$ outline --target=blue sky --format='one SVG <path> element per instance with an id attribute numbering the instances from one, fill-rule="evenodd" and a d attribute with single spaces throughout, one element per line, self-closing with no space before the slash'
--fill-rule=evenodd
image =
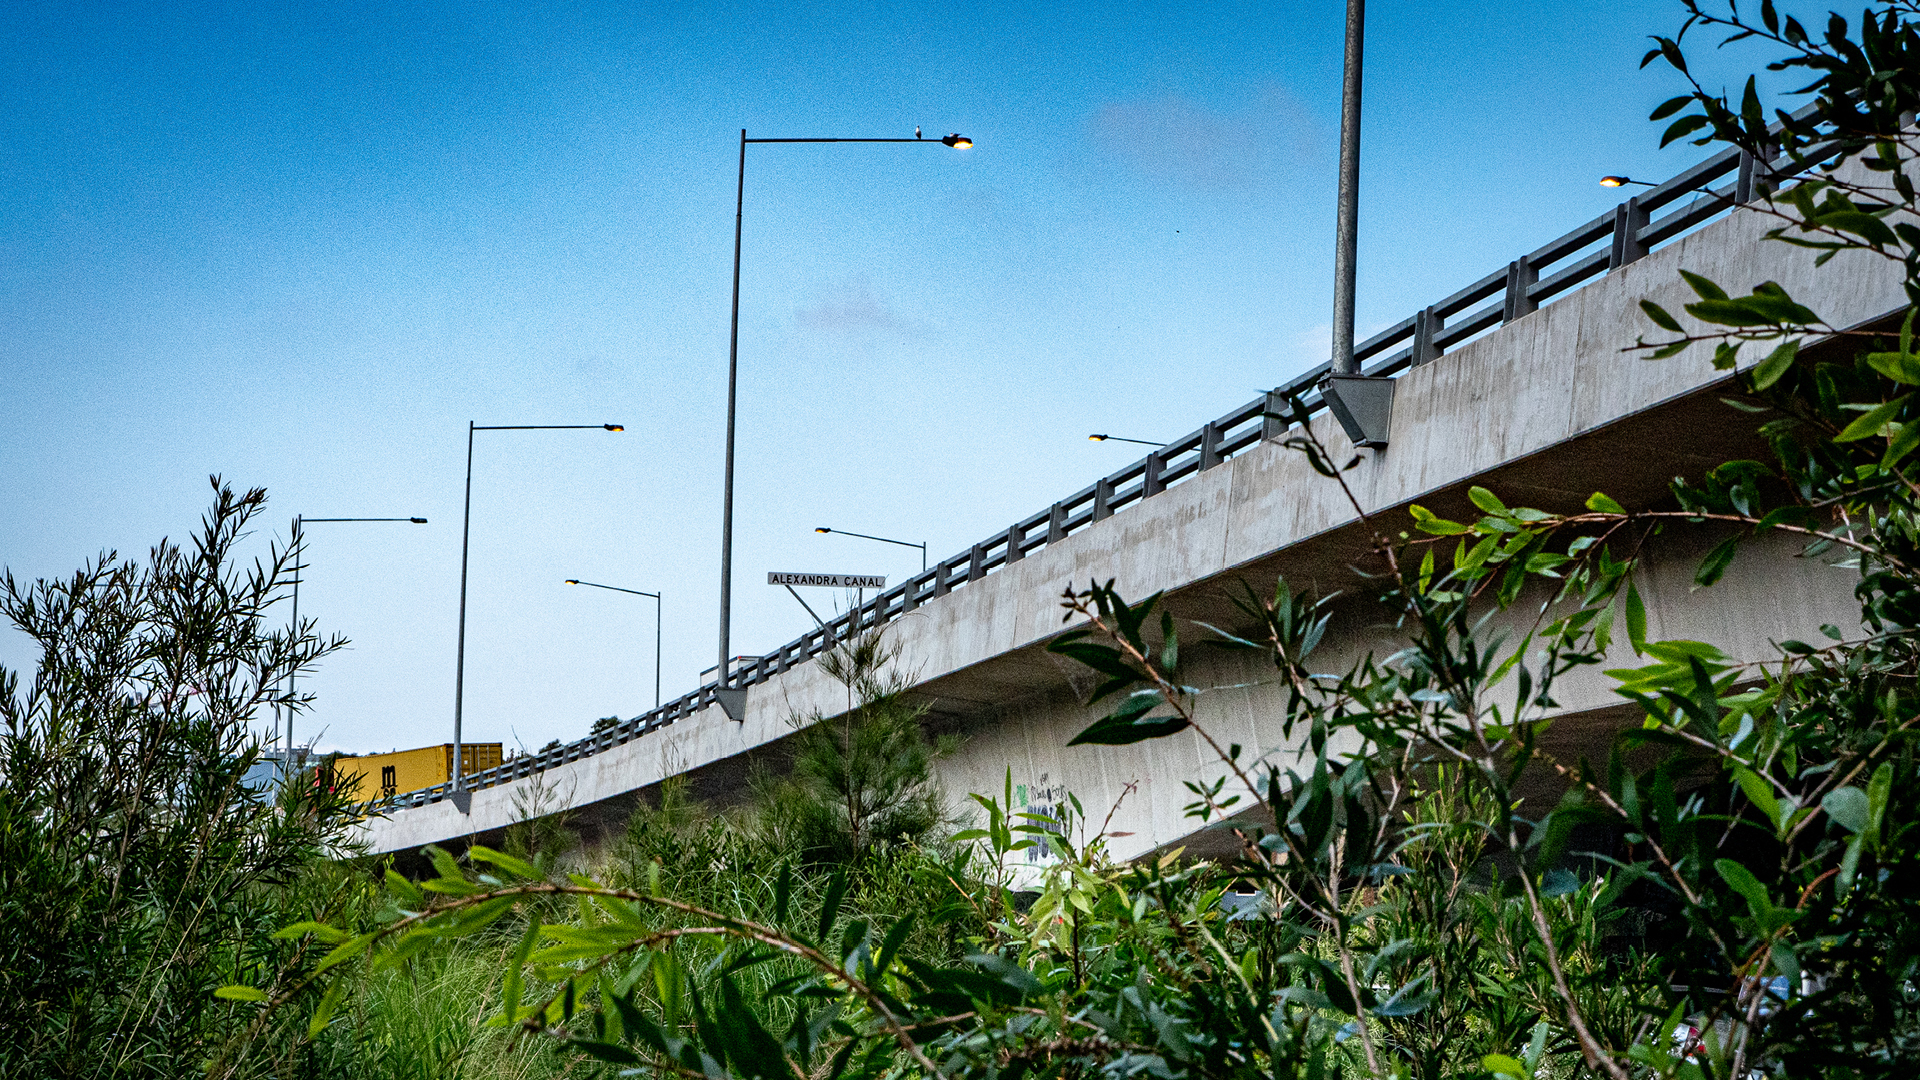
<path id="1" fill-rule="evenodd" d="M 907 574 L 918 552 L 814 533 L 817 524 L 926 542 L 947 555 L 1133 458 L 1089 431 L 1168 439 L 1325 358 L 1343 6 L 1336 0 L 1258 5 L 754 4 L 55 4 L 16 0 L 0 14 L 0 562 L 22 577 L 65 574 L 102 548 L 134 553 L 194 526 L 211 472 L 272 493 L 271 527 L 305 516 L 428 516 L 430 526 L 314 526 L 302 610 L 355 642 L 306 683 L 321 699 L 302 727 L 329 747 L 371 751 L 450 738 L 466 424 L 625 423 L 627 432 L 483 433 L 476 456 L 466 735 L 536 746 L 652 705 L 651 602 L 562 585 L 571 576 L 665 594 L 665 692 L 690 690 L 713 657 L 736 137 L 967 133 L 977 147 L 755 147 L 747 162 L 734 645 L 748 654 L 778 646 L 809 624 L 767 569 Z M 1397 320 L 1616 202 L 1595 178 L 1613 171 L 1659 179 L 1698 158 L 1692 146 L 1659 151 L 1648 109 L 1680 89 L 1672 72 L 1636 69 L 1649 33 L 1674 31 L 1681 14 L 1672 2 L 1376 3 L 1369 14 L 1358 309 L 1362 331 Z M 1744 74 L 1745 54 L 1704 59 L 1709 80 Z M 0 633 L 0 664 L 31 662 L 24 638 Z"/>

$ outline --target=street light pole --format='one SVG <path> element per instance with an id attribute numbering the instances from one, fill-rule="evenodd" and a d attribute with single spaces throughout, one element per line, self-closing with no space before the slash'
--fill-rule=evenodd
<path id="1" fill-rule="evenodd" d="M 755 144 L 906 143 L 964 149 L 972 147 L 972 140 L 956 133 L 937 139 L 922 139 L 917 128 L 915 138 L 749 138 L 745 128 L 740 133 L 736 193 L 736 222 L 730 331 L 721 561 L 720 601 L 716 682 L 720 689 L 729 689 L 731 651 L 730 646 L 731 569 L 733 532 L 738 339 L 744 191 L 744 170 L 747 146 Z"/>
<path id="2" fill-rule="evenodd" d="M 464 655 L 469 567 L 471 493 L 474 435 L 479 431 L 540 430 L 604 430 L 610 432 L 625 431 L 621 424 L 551 425 L 476 425 L 470 420 L 463 516 L 462 554 L 456 667 L 456 691 L 450 788 L 455 794 L 463 790 L 462 733 L 464 682 Z"/>
<path id="3" fill-rule="evenodd" d="M 299 633 L 298 612 L 299 588 L 302 578 L 302 558 L 304 551 L 304 526 L 313 523 L 341 523 L 402 522 L 414 524 L 428 524 L 424 517 L 386 517 L 312 518 L 296 515 L 293 526 L 293 537 L 295 549 L 295 572 L 292 597 L 292 623 L 296 639 Z M 286 740 L 283 746 L 282 774 L 283 780 L 289 774 L 293 750 L 293 717 L 292 698 L 297 674 L 290 669 L 286 682 L 285 732 Z M 276 723 L 276 741 L 281 735 Z"/>
<path id="4" fill-rule="evenodd" d="M 825 527 L 817 527 L 814 532 L 822 534 L 834 534 L 852 536 L 900 546 L 919 549 L 922 556 L 922 573 L 927 569 L 927 544 L 903 541 Z"/>
<path id="5" fill-rule="evenodd" d="M 575 579 L 565 579 L 565 584 L 582 585 L 656 599 L 656 695 L 655 710 L 661 705 L 661 635 L 663 598 L 660 592 L 647 592 L 606 585 Z"/>
<path id="6" fill-rule="evenodd" d="M 1365 0 L 1348 0 L 1347 7 L 1339 166 L 1332 359 L 1333 371 L 1343 374 L 1358 374 L 1360 369 L 1354 353 L 1355 303 L 1360 131 Z"/>
<path id="7" fill-rule="evenodd" d="M 1319 387 L 1327 407 L 1356 447 L 1382 450 L 1389 444 L 1395 385 L 1390 377 L 1364 375 L 1355 346 L 1355 309 L 1364 20 L 1364 0 L 1348 0 L 1344 67 L 1335 260 L 1334 306 L 1329 374 Z M 1414 364 L 1430 358 L 1416 353 Z"/>

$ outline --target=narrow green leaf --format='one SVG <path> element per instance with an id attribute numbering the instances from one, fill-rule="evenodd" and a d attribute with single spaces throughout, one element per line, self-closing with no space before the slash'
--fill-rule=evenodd
<path id="1" fill-rule="evenodd" d="M 408 879 L 391 868 L 384 873 L 390 891 L 396 899 L 410 910 L 419 910 L 425 907 L 426 902 L 423 892 Z"/>
<path id="2" fill-rule="evenodd" d="M 1682 332 L 1682 328 L 1678 321 L 1662 307 L 1649 300 L 1641 300 L 1640 306 L 1649 319 L 1663 329 L 1677 333 Z"/>
<path id="3" fill-rule="evenodd" d="M 1751 770 L 1743 766 L 1734 766 L 1735 779 L 1747 797 L 1777 828 L 1781 818 L 1781 805 L 1766 780 Z"/>
<path id="4" fill-rule="evenodd" d="M 1902 395 L 1893 400 L 1883 403 L 1857 418 L 1836 436 L 1834 441 L 1839 442 L 1855 441 L 1878 434 L 1901 410 L 1910 395 Z"/>
<path id="5" fill-rule="evenodd" d="M 314 921 L 304 921 L 294 923 L 275 932 L 272 936 L 277 939 L 290 940 L 310 933 L 323 943 L 336 945 L 349 940 L 353 936 L 344 931 Z"/>
<path id="6" fill-rule="evenodd" d="M 1831 790 L 1822 800 L 1822 808 L 1835 822 L 1852 833 L 1861 833 L 1867 830 L 1871 819 L 1868 793 L 1850 785 Z"/>
<path id="7" fill-rule="evenodd" d="M 1703 560 L 1695 575 L 1695 583 L 1700 587 L 1711 587 L 1721 578 L 1737 552 L 1740 536 L 1733 536 L 1725 539 L 1714 547 Z"/>
<path id="8" fill-rule="evenodd" d="M 1586 508 L 1597 513 L 1622 514 L 1628 513 L 1624 507 L 1615 500 L 1604 493 L 1595 491 L 1586 501 Z"/>
<path id="9" fill-rule="evenodd" d="M 1174 734 L 1186 729 L 1191 722 L 1180 716 L 1159 717 L 1123 716 L 1117 713 L 1097 721 L 1083 730 L 1069 742 L 1069 746 L 1089 744 L 1104 745 L 1125 745 Z"/>
<path id="10" fill-rule="evenodd" d="M 1410 513 L 1415 521 L 1415 526 L 1418 530 L 1434 535 L 1459 535 L 1471 531 L 1468 526 L 1455 522 L 1439 518 L 1425 507 L 1415 504 L 1410 507 Z"/>
<path id="11" fill-rule="evenodd" d="M 1468 494 L 1471 501 L 1484 512 L 1494 515 L 1504 516 L 1508 513 L 1508 509 L 1494 493 L 1487 489 L 1476 485 L 1469 488 Z"/>
<path id="12" fill-rule="evenodd" d="M 1914 420 L 1897 426 L 1889 440 L 1889 445 L 1880 465 L 1881 469 L 1891 469 L 1902 459 L 1920 446 L 1920 420 Z"/>
<path id="13" fill-rule="evenodd" d="M 1728 300 L 1728 294 L 1711 280 L 1689 271 L 1683 269 L 1678 272 L 1682 278 L 1693 290 L 1699 296 L 1704 300 Z"/>
<path id="14" fill-rule="evenodd" d="M 1629 641 L 1637 656 L 1644 654 L 1647 641 L 1647 615 L 1645 607 L 1635 584 L 1630 581 L 1625 602 L 1625 615 Z"/>
<path id="15" fill-rule="evenodd" d="M 535 881 L 543 880 L 544 876 L 535 866 L 519 858 L 476 844 L 469 847 L 468 856 L 470 860 L 478 862 L 488 862 L 520 878 Z"/>
<path id="16" fill-rule="evenodd" d="M 1663 134 L 1659 145 L 1663 148 L 1671 143 L 1681 139 L 1707 125 L 1708 119 L 1702 114 L 1689 114 L 1674 121 Z"/>
<path id="17" fill-rule="evenodd" d="M 1920 384 L 1920 356 L 1906 351 L 1896 352 L 1880 352 L 1867 354 L 1865 359 L 1869 366 L 1893 381 L 1909 385 Z"/>
<path id="18" fill-rule="evenodd" d="M 785 923 L 792 895 L 792 862 L 788 860 L 782 862 L 779 874 L 776 881 L 774 923 L 777 927 Z"/>
<path id="19" fill-rule="evenodd" d="M 1739 863 L 1726 859 L 1715 860 L 1714 868 L 1726 883 L 1743 896 L 1754 919 L 1764 927 L 1769 928 L 1777 921 L 1775 907 L 1770 896 L 1765 888 L 1752 873 Z"/>
<path id="20" fill-rule="evenodd" d="M 539 937 L 541 922 L 538 917 L 528 918 L 528 925 L 504 974 L 503 989 L 502 1017 L 506 1024 L 516 1021 L 524 986 L 524 969 L 533 953 Z"/>
<path id="21" fill-rule="evenodd" d="M 1877 852 L 1881 839 L 1884 816 L 1889 802 L 1893 774 L 1892 763 L 1882 763 L 1875 770 L 1867 787 L 1868 805 L 1868 823 L 1864 834 L 1868 842 Z"/>
<path id="22" fill-rule="evenodd" d="M 264 1002 L 268 1000 L 268 995 L 263 991 L 255 987 L 243 985 L 226 985 L 216 989 L 213 993 L 216 998 L 227 1000 L 250 1002 Z"/>
<path id="23" fill-rule="evenodd" d="M 1684 108 L 1694 100 L 1690 94 L 1671 98 L 1655 108 L 1648 118 L 1651 121 L 1663 120 Z"/>
<path id="24" fill-rule="evenodd" d="M 817 939 L 825 944 L 849 888 L 849 879 L 844 868 L 835 872 L 829 883 L 822 906 L 818 927 Z"/>
<path id="25" fill-rule="evenodd" d="M 1753 387 L 1757 390 L 1764 390 L 1775 384 L 1791 367 L 1796 357 L 1800 343 L 1798 339 L 1789 339 L 1778 346 L 1750 372 Z"/>
<path id="26" fill-rule="evenodd" d="M 308 1031 L 308 1038 L 315 1038 L 327 1027 L 336 1008 L 344 985 L 344 980 L 335 979 L 330 981 L 310 1020 Z"/>
<path id="27" fill-rule="evenodd" d="M 1776 969 L 1787 980 L 1788 987 L 1797 989 L 1801 982 L 1801 966 L 1792 948 L 1784 942 L 1776 942 L 1771 949 L 1771 958 Z"/>
<path id="28" fill-rule="evenodd" d="M 362 950 L 377 936 L 375 932 L 369 932 L 353 938 L 339 945 L 322 958 L 312 972 L 316 975 L 322 973 L 352 958 Z"/>

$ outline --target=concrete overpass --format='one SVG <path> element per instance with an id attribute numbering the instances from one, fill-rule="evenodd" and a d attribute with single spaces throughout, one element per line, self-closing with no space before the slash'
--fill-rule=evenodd
<path id="1" fill-rule="evenodd" d="M 1234 411 L 928 570 L 829 626 L 844 634 L 851 619 L 886 624 L 935 726 L 963 735 L 963 747 L 942 765 L 942 784 L 957 804 L 971 791 L 998 793 L 1009 769 L 1027 807 L 1053 806 L 1071 790 L 1096 818 L 1137 783 L 1113 818 L 1115 855 L 1128 857 L 1189 838 L 1184 781 L 1213 777 L 1219 766 L 1192 733 L 1122 748 L 1065 746 L 1098 713 L 1078 703 L 1089 677 L 1044 647 L 1062 629 L 1061 590 L 1112 577 L 1130 598 L 1164 589 L 1174 615 L 1231 627 L 1240 619 L 1226 597 L 1242 581 L 1269 590 L 1276 575 L 1327 592 L 1347 587 L 1375 529 L 1399 532 L 1413 501 L 1454 516 L 1470 514 L 1465 488 L 1484 484 L 1511 503 L 1570 510 L 1601 489 L 1633 508 L 1662 501 L 1669 478 L 1760 452 L 1751 418 L 1719 403 L 1728 375 L 1711 369 L 1705 351 L 1655 363 L 1621 350 L 1649 328 L 1637 304 L 1651 298 L 1677 314 L 1690 296 L 1676 274 L 1683 266 L 1738 292 L 1773 279 L 1839 327 L 1873 323 L 1906 306 L 1897 265 L 1846 255 L 1815 271 L 1811 253 L 1762 239 L 1777 221 L 1749 208 L 1755 164 L 1728 151 L 1524 256 L 1361 344 L 1367 371 L 1397 377 L 1390 443 L 1346 475 L 1373 524 L 1360 520 L 1342 491 L 1278 441 L 1286 431 L 1270 414 L 1290 392 L 1305 398 L 1318 436 L 1342 458 L 1352 446 L 1315 391 L 1324 367 Z M 832 638 L 818 630 L 750 664 L 727 689 L 713 684 L 596 736 L 477 775 L 458 799 L 443 786 L 402 796 L 364 828 L 372 852 L 398 852 L 496 834 L 518 819 L 567 809 L 577 828 L 613 826 L 652 785 L 682 773 L 710 797 L 738 791 L 754 758 L 780 755 L 794 716 L 841 713 L 846 691 L 810 661 Z M 1767 656 L 1771 639 L 1817 636 L 1820 623 L 1854 624 L 1851 573 L 1792 556 L 1793 545 L 1757 544 L 1712 591 L 1694 591 L 1690 576 L 1704 545 L 1682 540 L 1652 551 L 1640 574 L 1652 636 L 1709 639 L 1737 656 Z M 1279 693 L 1266 669 L 1240 655 L 1189 650 L 1194 685 L 1231 687 L 1202 696 L 1200 722 L 1254 752 L 1281 749 Z M 1562 684 L 1554 738 L 1574 744 L 1619 724 L 1623 711 L 1598 670 Z M 1337 615 L 1322 651 L 1324 670 L 1340 670 L 1369 649 L 1386 651 L 1364 607 Z"/>

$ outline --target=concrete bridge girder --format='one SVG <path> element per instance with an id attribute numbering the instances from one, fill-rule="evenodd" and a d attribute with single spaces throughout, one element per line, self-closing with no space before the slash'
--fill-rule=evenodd
<path id="1" fill-rule="evenodd" d="M 1299 452 L 1266 442 L 917 609 L 890 628 L 936 719 L 967 734 L 965 747 L 942 766 L 949 796 L 1000 792 L 1007 770 L 1032 794 L 1070 788 L 1097 820 L 1131 779 L 1142 784 L 1116 815 L 1114 853 L 1126 858 L 1190 835 L 1181 780 L 1213 775 L 1210 752 L 1191 734 L 1125 748 L 1064 747 L 1094 715 L 1075 699 L 1076 671 L 1044 646 L 1062 628 L 1059 595 L 1064 587 L 1112 578 L 1129 598 L 1164 590 L 1177 617 L 1236 625 L 1226 590 L 1241 580 L 1269 590 L 1276 575 L 1320 591 L 1347 587 L 1376 527 L 1393 534 L 1408 526 L 1404 506 L 1417 500 L 1445 515 L 1469 514 L 1463 491 L 1474 482 L 1498 490 L 1509 503 L 1570 510 L 1598 489 L 1633 507 L 1657 501 L 1672 477 L 1757 451 L 1750 418 L 1717 402 L 1727 374 L 1711 370 L 1705 349 L 1657 363 L 1621 351 L 1649 328 L 1637 304 L 1651 298 L 1677 315 L 1691 296 L 1676 274 L 1684 266 L 1737 292 L 1774 279 L 1837 326 L 1867 322 L 1905 306 L 1897 266 L 1851 253 L 1815 271 L 1810 254 L 1761 238 L 1777 221 L 1741 210 L 1398 378 L 1392 443 L 1345 475 L 1372 523 L 1361 521 L 1340 486 L 1317 475 Z M 637 792 L 680 773 L 715 795 L 739 789 L 752 754 L 777 754 L 794 715 L 841 712 L 846 690 L 807 662 L 751 689 L 744 723 L 729 722 L 715 709 L 545 774 L 545 802 L 612 823 Z M 1713 591 L 1693 591 L 1690 543 L 1656 551 L 1642 572 L 1653 635 L 1711 640 L 1736 655 L 1763 656 L 1769 639 L 1817 636 L 1820 623 L 1852 624 L 1851 578 L 1769 541 L 1772 556 L 1750 551 Z M 443 801 L 369 822 L 365 836 L 373 851 L 395 851 L 496 832 L 526 812 L 530 780 L 475 792 L 469 816 Z M 1254 687 L 1208 695 L 1201 714 L 1230 740 L 1271 751 L 1281 742 L 1269 691 Z M 1561 698 L 1569 714 L 1605 712 L 1617 703 L 1596 671 L 1570 682 Z M 1379 641 L 1343 623 L 1322 649 L 1334 671 Z M 1206 658 L 1197 685 L 1252 682 L 1246 660 Z M 1352 451 L 1337 425 L 1322 413 L 1313 429 L 1340 460 Z"/>

